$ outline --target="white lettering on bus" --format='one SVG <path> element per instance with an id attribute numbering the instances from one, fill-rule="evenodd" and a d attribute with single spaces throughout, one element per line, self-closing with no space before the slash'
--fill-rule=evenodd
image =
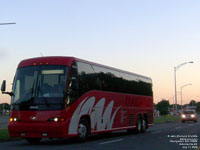
<path id="1" fill-rule="evenodd" d="M 104 98 L 100 99 L 94 107 L 94 105 L 96 98 L 94 97 L 89 97 L 91 98 L 86 97 L 79 105 L 73 114 L 70 122 L 69 129 L 69 134 L 77 134 L 77 131 L 80 117 L 84 115 L 89 115 L 91 119 L 91 129 L 93 129 L 94 130 L 96 126 L 96 130 L 99 131 L 106 129 L 112 129 L 112 126 L 116 115 L 120 107 L 118 107 L 112 115 L 113 105 L 114 107 L 114 101 L 111 101 L 107 106 L 105 109 L 105 111 L 103 112 L 106 99 Z"/>

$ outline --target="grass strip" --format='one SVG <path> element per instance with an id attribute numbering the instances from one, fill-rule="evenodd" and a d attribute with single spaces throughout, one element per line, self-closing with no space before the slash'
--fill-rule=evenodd
<path id="1" fill-rule="evenodd" d="M 21 139 L 19 138 L 13 138 L 9 136 L 8 129 L 0 129 L 0 141 L 11 141 Z"/>
<path id="2" fill-rule="evenodd" d="M 162 116 L 160 117 L 155 117 L 154 119 L 154 123 L 157 124 L 161 123 L 174 122 L 180 121 L 180 116 Z"/>

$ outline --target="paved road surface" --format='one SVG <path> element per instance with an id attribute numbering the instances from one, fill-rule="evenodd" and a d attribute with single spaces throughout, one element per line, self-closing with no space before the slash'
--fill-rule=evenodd
<path id="1" fill-rule="evenodd" d="M 148 129 L 146 133 L 140 134 L 127 134 L 126 131 L 115 132 L 110 135 L 94 135 L 89 138 L 87 142 L 81 143 L 77 142 L 73 139 L 64 139 L 44 140 L 38 145 L 31 145 L 24 140 L 17 141 L 11 142 L 0 142 L 0 149 L 3 150 L 52 150 L 93 150 L 146 150 L 192 150 L 197 149 L 197 145 L 200 146 L 200 118 L 198 123 L 189 122 L 183 124 L 179 122 L 175 123 L 168 123 L 156 125 Z"/>

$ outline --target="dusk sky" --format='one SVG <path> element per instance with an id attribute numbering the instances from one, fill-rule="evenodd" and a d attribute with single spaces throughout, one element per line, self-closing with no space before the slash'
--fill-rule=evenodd
<path id="1" fill-rule="evenodd" d="M 171 104 L 173 103 L 174 89 L 174 67 L 182 63 L 194 60 L 194 64 L 187 64 L 181 67 L 177 72 L 177 91 L 180 92 L 180 87 L 186 84 L 193 84 L 183 89 L 183 103 L 187 103 L 192 99 L 200 102 L 200 0 L 167 0 L 163 1 L 159 0 L 58 0 L 24 0 L 16 1 L 10 0 L 0 1 L 0 23 L 11 22 L 16 22 L 16 25 L 0 25 L 0 82 L 7 79 L 7 91 L 11 91 L 11 87 L 17 66 L 21 60 L 34 57 L 47 56 L 72 56 L 124 70 L 151 77 L 153 82 L 154 102 L 156 103 L 162 99 L 169 99 Z M 0 94 L 0 103 L 5 102 L 10 103 L 10 96 Z M 178 103 L 180 103 L 180 95 L 178 92 Z"/>

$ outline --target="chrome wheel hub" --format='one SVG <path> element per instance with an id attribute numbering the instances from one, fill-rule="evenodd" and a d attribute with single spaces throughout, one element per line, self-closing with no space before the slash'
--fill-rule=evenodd
<path id="1" fill-rule="evenodd" d="M 141 131 L 141 122 L 142 121 L 138 120 L 138 131 Z"/>
<path id="2" fill-rule="evenodd" d="M 79 137 L 82 138 L 86 137 L 87 133 L 87 130 L 85 125 L 84 124 L 80 124 L 79 127 L 78 131 L 79 133 Z"/>
<path id="3" fill-rule="evenodd" d="M 146 129 L 146 122 L 147 121 L 143 120 L 143 128 Z"/>

